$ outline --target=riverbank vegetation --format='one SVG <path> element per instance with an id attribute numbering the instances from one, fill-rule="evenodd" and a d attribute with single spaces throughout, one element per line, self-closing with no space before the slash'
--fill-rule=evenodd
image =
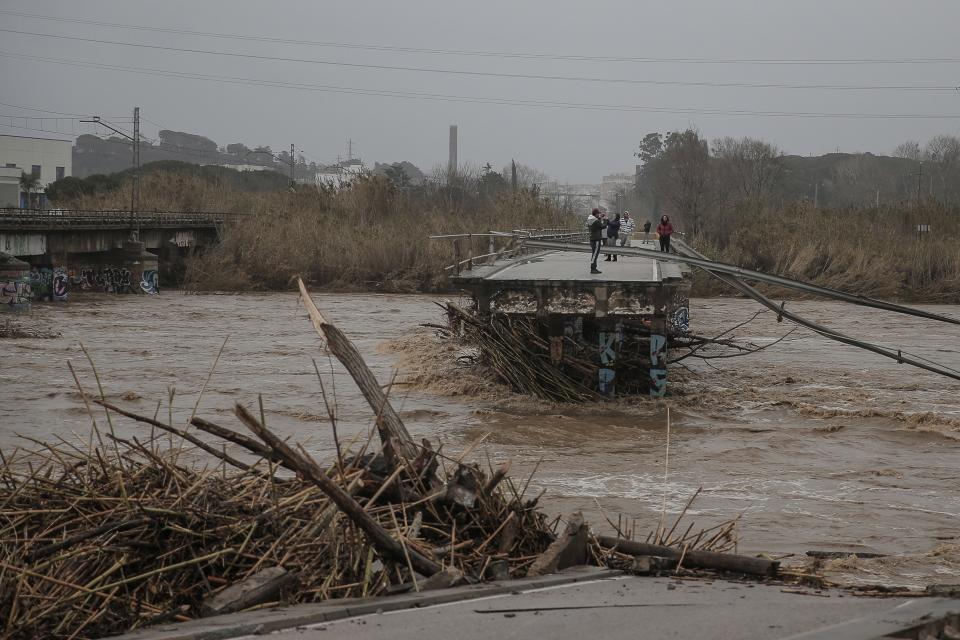
<path id="1" fill-rule="evenodd" d="M 764 140 L 724 138 L 709 142 L 693 129 L 644 136 L 635 155 L 641 162 L 635 190 L 625 194 L 628 207 L 650 214 L 652 220 L 666 213 L 702 252 L 714 259 L 869 296 L 919 302 L 960 302 L 960 139 L 937 135 L 922 148 L 917 142 L 901 145 L 892 157 L 867 154 L 829 154 L 818 157 L 790 156 Z M 725 290 L 702 273 L 695 280 L 695 295 L 713 295 Z"/>
<path id="2" fill-rule="evenodd" d="M 365 177 L 342 189 L 305 186 L 267 193 L 237 190 L 209 175 L 161 172 L 141 177 L 141 200 L 143 210 L 236 212 L 250 214 L 225 230 L 222 245 L 188 261 L 184 285 L 195 290 L 279 290 L 292 288 L 295 275 L 316 286 L 333 289 L 402 292 L 445 290 L 444 268 L 455 261 L 452 241 L 429 240 L 427 236 L 522 228 L 567 228 L 578 225 L 577 219 L 537 196 L 535 189 L 519 186 L 512 190 L 498 172 L 459 176 L 450 184 L 436 181 L 417 186 L 405 185 L 382 176 Z M 68 203 L 76 208 L 122 208 L 128 205 L 129 189 L 81 194 Z M 488 238 L 477 238 L 461 244 L 462 257 L 488 253 Z"/>
<path id="3" fill-rule="evenodd" d="M 914 302 L 960 303 L 960 208 L 927 201 L 920 205 L 886 206 L 860 209 L 821 210 L 806 202 L 782 208 L 758 206 L 730 209 L 711 218 L 690 240 L 704 253 L 714 259 L 747 268 L 797 279 L 865 296 Z M 702 296 L 716 295 L 730 291 L 717 280 L 699 271 L 694 276 L 694 294 Z"/>
<path id="4" fill-rule="evenodd" d="M 269 191 L 249 189 L 206 171 L 149 171 L 141 178 L 143 210 L 215 211 L 250 214 L 225 230 L 221 246 L 189 259 L 178 284 L 194 290 L 281 290 L 291 288 L 294 276 L 301 275 L 314 286 L 330 289 L 399 292 L 434 292 L 448 289 L 444 268 L 456 260 L 452 241 L 430 241 L 427 236 L 524 228 L 581 228 L 581 213 L 539 195 L 533 186 L 512 188 L 502 174 L 488 170 L 459 176 L 451 185 L 439 178 L 416 185 L 388 176 L 365 177 L 341 189 L 306 186 Z M 645 182 L 657 194 L 659 210 L 670 213 L 694 245 L 714 259 L 868 296 L 916 302 L 960 303 L 960 206 L 929 198 L 872 206 L 824 207 L 813 201 L 785 201 L 773 195 L 780 176 L 776 149 L 758 141 L 723 141 L 723 161 L 711 156 L 702 164 L 706 147 L 689 135 L 671 151 L 647 156 Z M 80 192 L 57 203 L 61 207 L 122 209 L 129 205 L 129 183 L 120 179 L 114 188 Z M 693 295 L 706 296 L 733 293 L 705 274 L 696 273 Z M 461 258 L 488 252 L 487 237 L 461 243 Z M 662 172 L 670 153 L 690 157 L 674 165 L 683 175 L 671 176 Z M 641 221 L 654 204 L 630 200 L 628 204 Z M 741 185 L 720 199 L 713 190 L 722 173 L 724 185 Z"/>

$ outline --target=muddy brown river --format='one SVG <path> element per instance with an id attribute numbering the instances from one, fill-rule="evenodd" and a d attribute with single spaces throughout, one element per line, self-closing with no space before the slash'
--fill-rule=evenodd
<path id="1" fill-rule="evenodd" d="M 960 384 L 799 330 L 766 351 L 743 357 L 689 363 L 670 372 L 681 394 L 665 401 L 633 399 L 584 406 L 552 405 L 500 390 L 455 360 L 461 351 L 436 339 L 419 325 L 442 320 L 434 297 L 411 295 L 320 294 L 316 302 L 354 341 L 384 383 L 400 368 L 392 398 L 414 436 L 442 440 L 445 451 L 458 451 L 485 436 L 475 452 L 481 460 L 513 460 L 513 475 L 523 478 L 537 468 L 529 492 L 546 491 L 542 504 L 555 515 L 580 508 L 599 529 L 608 529 L 600 509 L 615 521 L 618 513 L 644 531 L 655 528 L 665 495 L 669 522 L 699 487 L 703 490 L 685 516 L 703 528 L 739 516 L 739 549 L 801 555 L 809 549 L 864 551 L 896 555 L 870 562 L 839 561 L 835 569 L 859 580 L 882 580 L 912 586 L 960 580 Z M 237 400 L 253 406 L 262 393 L 269 425 L 324 457 L 334 446 L 311 357 L 335 393 L 343 440 L 368 432 L 372 416 L 347 374 L 319 351 L 319 341 L 293 294 L 189 295 L 169 292 L 153 297 L 85 297 L 63 305 L 36 305 L 29 322 L 57 329 L 62 338 L 0 340 L 0 449 L 30 445 L 23 439 L 86 438 L 90 423 L 65 363 L 72 360 L 88 393 L 96 389 L 91 369 L 77 343 L 83 342 L 93 357 L 108 396 L 136 411 L 187 420 L 222 342 L 230 336 L 199 405 L 198 415 L 240 429 L 230 410 Z M 960 327 L 833 303 L 807 301 L 788 303 L 795 311 L 841 331 L 960 369 Z M 750 318 L 759 308 L 750 301 L 700 298 L 691 302 L 691 330 L 712 336 Z M 791 328 L 766 312 L 733 334 L 764 345 L 784 335 Z M 664 481 L 667 406 L 672 414 L 669 471 Z M 122 418 L 117 429 L 129 435 L 146 431 Z M 960 317 L 960 306 L 928 306 L 938 313 Z"/>

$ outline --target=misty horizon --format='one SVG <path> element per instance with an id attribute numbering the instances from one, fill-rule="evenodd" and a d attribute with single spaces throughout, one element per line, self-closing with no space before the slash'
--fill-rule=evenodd
<path id="1" fill-rule="evenodd" d="M 458 125 L 460 165 L 504 167 L 512 158 L 564 182 L 597 183 L 602 175 L 633 170 L 637 146 L 645 134 L 694 127 L 708 140 L 727 136 L 760 138 L 795 156 L 819 155 L 836 151 L 888 154 L 901 142 L 960 132 L 952 33 L 960 7 L 943 1 L 904 5 L 876 1 L 867 12 L 860 3 L 805 3 L 801 8 L 738 2 L 721 5 L 700 1 L 668 6 L 488 3 L 471 9 L 438 2 L 370 7 L 301 5 L 279 7 L 240 3 L 206 2 L 200 5 L 173 2 L 147 8 L 111 0 L 84 3 L 11 1 L 0 4 L 0 71 L 5 79 L 0 133 L 15 135 L 108 135 L 104 129 L 78 120 L 98 114 L 124 128 L 135 105 L 141 107 L 143 135 L 154 139 L 163 128 L 203 135 L 223 146 L 236 142 L 286 149 L 292 141 L 307 160 L 327 165 L 347 156 L 348 142 L 367 163 L 409 161 L 426 171 L 446 165 L 448 125 Z"/>

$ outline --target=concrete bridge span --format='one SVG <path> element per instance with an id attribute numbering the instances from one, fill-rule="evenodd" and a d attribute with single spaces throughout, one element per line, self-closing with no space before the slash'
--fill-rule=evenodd
<path id="1" fill-rule="evenodd" d="M 15 281 L 9 273 L 4 274 L 0 289 L 20 292 L 15 302 L 12 295 L 0 296 L 0 307 L 23 309 L 26 302 L 40 300 L 65 300 L 69 293 L 88 290 L 121 293 L 157 293 L 162 280 L 168 280 L 180 269 L 184 258 L 220 242 L 224 225 L 240 218 L 243 214 L 200 212 L 139 212 L 108 210 L 41 210 L 0 208 L 0 252 L 29 265 L 29 271 Z"/>

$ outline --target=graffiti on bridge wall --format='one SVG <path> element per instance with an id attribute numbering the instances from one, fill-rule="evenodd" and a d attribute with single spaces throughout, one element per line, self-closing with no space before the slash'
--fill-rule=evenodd
<path id="1" fill-rule="evenodd" d="M 32 292 L 30 282 L 22 280 L 0 282 L 0 309 L 7 311 L 17 311 L 23 309 L 28 308 L 32 297 Z"/>
<path id="2" fill-rule="evenodd" d="M 85 291 L 102 291 L 108 293 L 134 293 L 131 280 L 131 272 L 125 268 L 100 267 L 102 268 L 82 267 L 74 275 L 71 280 L 74 285 Z"/>

